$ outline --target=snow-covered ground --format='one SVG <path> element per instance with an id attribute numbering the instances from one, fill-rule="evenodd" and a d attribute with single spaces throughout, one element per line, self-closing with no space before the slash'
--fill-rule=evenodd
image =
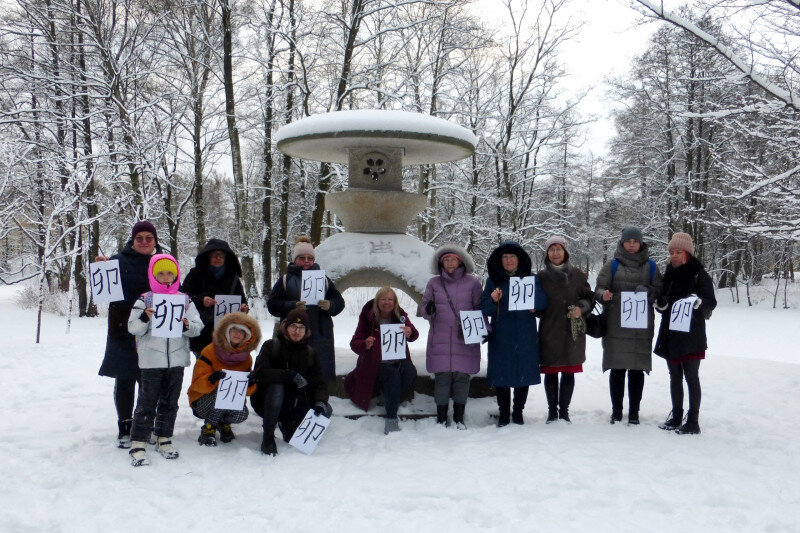
<path id="1" fill-rule="evenodd" d="M 13 300 L 17 287 L 0 287 L 0 335 L 6 348 L 0 362 L 0 398 L 6 423 L 0 434 L 0 473 L 5 482 L 0 509 L 0 531 L 213 531 L 222 528 L 241 531 L 553 531 L 800 531 L 800 429 L 798 417 L 800 311 L 722 304 L 709 322 L 710 354 L 701 367 L 703 394 L 700 436 L 679 436 L 656 428 L 670 409 L 666 364 L 657 357 L 645 387 L 640 426 L 610 425 L 607 377 L 600 370 L 600 342 L 590 339 L 585 372 L 577 377 L 571 424 L 544 424 L 545 400 L 541 385 L 532 388 L 525 414 L 527 424 L 496 429 L 489 415 L 495 409 L 493 399 L 471 400 L 467 406 L 467 432 L 437 427 L 432 419 L 401 422 L 401 432 L 384 437 L 380 417 L 351 420 L 335 415 L 356 412 L 348 401 L 333 399 L 334 416 L 327 435 L 313 456 L 305 456 L 280 442 L 277 458 L 260 455 L 260 419 L 255 416 L 236 429 L 236 441 L 216 448 L 202 448 L 195 442 L 200 429 L 183 394 L 174 440 L 182 456 L 170 463 L 151 452 L 152 466 L 135 469 L 129 465 L 127 452 L 113 446 L 116 429 L 111 379 L 96 376 L 105 342 L 105 319 L 73 319 L 72 332 L 65 335 L 65 317 L 44 315 L 42 344 L 34 344 L 35 312 L 18 309 Z M 336 321 L 338 370 L 348 370 L 355 363 L 347 346 L 357 318 L 346 310 Z M 419 370 L 424 371 L 424 321 L 417 319 L 423 334 L 412 353 Z M 417 395 L 413 408 L 433 407 L 432 398 Z M 264 331 L 271 331 L 271 321 L 263 320 Z"/>

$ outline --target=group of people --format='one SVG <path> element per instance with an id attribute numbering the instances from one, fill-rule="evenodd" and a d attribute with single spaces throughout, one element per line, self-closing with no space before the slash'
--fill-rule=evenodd
<path id="1" fill-rule="evenodd" d="M 510 310 L 510 279 L 532 275 L 532 260 L 517 242 L 505 241 L 490 253 L 486 265 L 488 277 L 483 286 L 475 276 L 475 262 L 468 252 L 454 243 L 439 247 L 432 256 L 431 275 L 420 304 L 420 315 L 430 323 L 426 354 L 426 370 L 433 375 L 437 423 L 466 430 L 465 415 L 471 376 L 480 371 L 480 344 L 466 344 L 461 325 L 460 311 L 480 311 L 488 323 L 487 383 L 496 390 L 498 409 L 497 427 L 524 423 L 523 414 L 530 386 L 543 382 L 548 406 L 547 422 L 570 422 L 569 409 L 576 378 L 585 360 L 587 321 L 601 324 L 604 372 L 608 369 L 612 424 L 622 422 L 626 374 L 628 383 L 628 424 L 637 425 L 645 375 L 651 371 L 656 310 L 663 315 L 654 352 L 668 361 L 672 410 L 660 428 L 684 434 L 699 434 L 699 365 L 706 351 L 705 322 L 716 305 L 712 281 L 696 256 L 690 235 L 675 232 L 668 245 L 670 257 L 662 277 L 639 228 L 624 227 L 612 259 L 603 265 L 593 291 L 584 272 L 570 263 L 569 242 L 560 235 L 546 240 L 543 267 L 534 277 L 535 309 Z M 344 310 L 345 302 L 331 280 L 325 277 L 325 297 L 313 306 L 301 299 L 302 271 L 319 269 L 311 240 L 301 236 L 294 245 L 291 263 L 272 288 L 267 303 L 268 311 L 279 319 L 272 338 L 263 343 L 254 364 L 251 353 L 261 344 L 262 334 L 258 322 L 249 315 L 239 260 L 226 241 L 211 239 L 199 253 L 181 285 L 178 261 L 161 249 L 155 227 L 147 220 L 134 224 L 129 242 L 117 256 L 125 299 L 109 304 L 107 346 L 99 374 L 115 378 L 114 397 L 118 420 L 118 447 L 128 449 L 132 466 L 149 465 L 146 449 L 148 442 L 167 460 L 180 456 L 171 440 L 185 368 L 191 364 L 190 351 L 196 355 L 188 397 L 193 414 L 203 421 L 197 442 L 208 447 L 234 440 L 233 425 L 247 420 L 249 409 L 232 410 L 215 408 L 218 385 L 230 370 L 249 374 L 246 392 L 253 410 L 263 419 L 262 453 L 276 455 L 275 428 L 280 428 L 283 439 L 288 443 L 309 409 L 319 416 L 331 416 L 328 387 L 336 378 L 332 317 Z M 399 430 L 398 409 L 402 400 L 412 397 L 417 373 L 406 344 L 405 358 L 383 361 L 380 342 L 381 324 L 398 324 L 408 343 L 420 336 L 406 311 L 400 307 L 396 291 L 387 285 L 363 306 L 349 347 L 359 356 L 354 369 L 345 377 L 344 387 L 353 404 L 367 411 L 375 397 L 385 405 L 385 434 Z M 165 338 L 152 335 L 153 294 L 183 295 L 186 299 L 180 338 Z M 623 292 L 647 293 L 647 327 L 624 327 L 619 309 Z M 689 331 L 676 331 L 668 328 L 673 303 L 695 295 Z M 214 321 L 217 295 L 240 295 L 241 308 Z M 688 384 L 689 406 L 684 418 L 683 380 Z M 602 315 L 592 314 L 596 301 L 602 303 Z M 452 421 L 448 413 L 452 397 Z"/>

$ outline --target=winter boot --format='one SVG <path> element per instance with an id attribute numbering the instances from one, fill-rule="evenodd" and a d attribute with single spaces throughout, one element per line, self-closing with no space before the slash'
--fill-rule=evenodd
<path id="1" fill-rule="evenodd" d="M 698 412 L 689 410 L 686 422 L 677 429 L 676 428 L 676 433 L 681 434 L 700 434 L 700 429 L 698 421 Z"/>
<path id="2" fill-rule="evenodd" d="M 263 436 L 261 446 L 260 448 L 263 454 L 271 456 L 276 456 L 278 452 L 276 442 L 274 437 L 274 433 L 267 433 L 265 432 Z"/>
<path id="3" fill-rule="evenodd" d="M 638 411 L 629 410 L 628 421 L 628 425 L 639 425 L 640 423 L 639 418 Z"/>
<path id="4" fill-rule="evenodd" d="M 546 420 L 546 424 L 549 424 L 557 421 L 559 417 L 558 409 L 555 407 L 549 407 L 548 410 L 548 415 Z"/>
<path id="5" fill-rule="evenodd" d="M 118 428 L 117 447 L 121 449 L 127 449 L 131 448 L 131 435 L 132 419 L 127 419 L 118 421 Z"/>
<path id="6" fill-rule="evenodd" d="M 454 403 L 453 408 L 453 421 L 455 422 L 457 429 L 462 430 L 468 429 L 464 422 L 465 404 Z"/>
<path id="7" fill-rule="evenodd" d="M 571 424 L 571 421 L 569 417 L 568 407 L 564 406 L 566 407 L 562 407 L 559 409 L 558 418 L 570 424 Z"/>
<path id="8" fill-rule="evenodd" d="M 231 424 L 221 424 L 219 428 L 220 436 L 220 441 L 223 443 L 228 443 L 235 439 L 235 435 L 232 430 Z"/>
<path id="9" fill-rule="evenodd" d="M 207 423 L 202 426 L 200 435 L 198 439 L 199 444 L 205 446 L 217 446 L 216 435 L 216 429 L 209 423 Z"/>
<path id="10" fill-rule="evenodd" d="M 449 428 L 448 413 L 448 404 L 444 405 L 437 405 L 437 424 L 443 425 Z"/>
<path id="11" fill-rule="evenodd" d="M 388 418 L 388 416 L 385 420 L 384 434 L 387 435 L 390 433 L 400 431 L 399 422 L 398 418 Z"/>
<path id="12" fill-rule="evenodd" d="M 672 431 L 676 430 L 681 426 L 683 414 L 683 410 L 677 410 L 673 409 L 665 422 L 659 425 L 659 428 L 668 431 Z"/>
<path id="13" fill-rule="evenodd" d="M 157 437 L 156 449 L 164 458 L 169 460 L 173 459 L 177 459 L 179 456 L 179 452 L 173 447 L 172 443 L 171 438 L 167 437 Z"/>
<path id="14" fill-rule="evenodd" d="M 497 424 L 497 428 L 509 425 L 510 421 L 510 389 L 498 389 L 497 394 L 497 400 L 499 411 L 499 415 Z"/>
<path id="15" fill-rule="evenodd" d="M 644 383 L 644 371 L 638 370 L 628 370 L 628 390 L 629 406 L 628 425 L 639 425 L 639 412 Z"/>
<path id="16" fill-rule="evenodd" d="M 150 463 L 145 450 L 146 442 L 142 441 L 132 441 L 129 453 L 132 466 L 136 467 L 149 465 Z"/>
<path id="17" fill-rule="evenodd" d="M 513 407 L 511 417 L 511 421 L 515 424 L 520 425 L 524 425 L 523 412 L 527 397 L 527 389 L 525 389 L 525 393 L 518 392 L 518 389 L 515 389 L 514 396 Z"/>
<path id="18" fill-rule="evenodd" d="M 548 407 L 548 416 L 546 422 L 548 424 L 558 420 L 558 378 L 557 374 L 546 374 L 544 380 L 544 386 Z"/>
<path id="19" fill-rule="evenodd" d="M 621 422 L 623 417 L 622 413 L 622 409 L 612 409 L 612 413 L 610 419 L 610 424 L 614 424 L 618 422 Z"/>
<path id="20" fill-rule="evenodd" d="M 569 416 L 569 408 L 574 389 L 575 383 L 574 374 L 570 373 L 562 373 L 561 378 L 558 401 L 559 407 L 559 419 L 571 424 Z"/>

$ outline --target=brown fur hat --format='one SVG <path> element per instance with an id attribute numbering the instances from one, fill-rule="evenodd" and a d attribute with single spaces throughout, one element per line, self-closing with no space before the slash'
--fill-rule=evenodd
<path id="1" fill-rule="evenodd" d="M 241 312 L 233 312 L 226 315 L 220 319 L 213 333 L 213 340 L 216 345 L 226 352 L 231 353 L 235 352 L 239 353 L 244 352 L 250 352 L 258 347 L 262 334 L 258 322 L 249 315 Z M 240 346 L 235 349 L 231 346 L 227 336 L 228 328 L 233 324 L 239 324 L 244 326 L 250 330 L 251 337 Z"/>

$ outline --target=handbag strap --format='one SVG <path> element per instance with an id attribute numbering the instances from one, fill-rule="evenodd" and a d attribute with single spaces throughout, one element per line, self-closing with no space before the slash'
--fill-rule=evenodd
<path id="1" fill-rule="evenodd" d="M 457 321 L 460 321 L 460 316 L 458 312 L 457 312 L 448 292 L 446 288 L 446 286 L 443 280 L 440 275 L 440 281 L 450 307 L 455 316 Z"/>

